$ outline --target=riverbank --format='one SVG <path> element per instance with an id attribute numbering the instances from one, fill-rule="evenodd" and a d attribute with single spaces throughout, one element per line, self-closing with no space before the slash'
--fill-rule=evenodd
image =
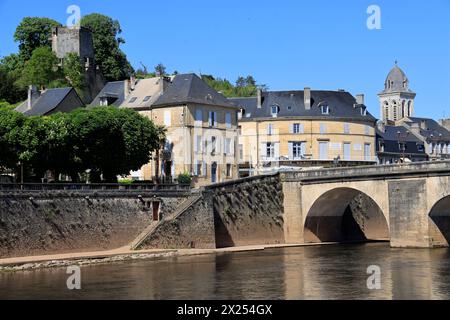
<path id="1" fill-rule="evenodd" d="M 292 244 L 257 245 L 233 247 L 214 249 L 162 249 L 140 250 L 130 250 L 128 246 L 114 250 L 104 251 L 48 255 L 22 257 L 12 258 L 0 259 L 0 272 L 7 272 L 31 270 L 46 268 L 65 267 L 73 265 L 89 265 L 136 260 L 167 259 L 175 257 L 201 255 L 265 250 L 266 249 L 294 247 L 338 244 L 334 242 L 326 243 Z"/>

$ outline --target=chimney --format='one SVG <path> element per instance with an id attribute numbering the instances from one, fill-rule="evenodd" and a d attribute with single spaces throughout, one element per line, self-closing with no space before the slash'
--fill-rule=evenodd
<path id="1" fill-rule="evenodd" d="M 385 128 L 385 123 L 383 121 L 379 120 L 378 122 L 377 120 L 377 127 L 379 131 L 384 133 L 386 129 Z"/>
<path id="2" fill-rule="evenodd" d="M 33 101 L 39 97 L 40 96 L 40 92 L 38 91 L 36 86 L 34 85 L 30 85 L 28 89 L 28 93 L 27 106 L 28 109 L 31 109 L 33 105 Z"/>
<path id="3" fill-rule="evenodd" d="M 356 103 L 359 105 L 364 105 L 364 94 L 357 94 L 356 97 Z"/>
<path id="4" fill-rule="evenodd" d="M 311 89 L 309 87 L 305 87 L 304 90 L 304 100 L 305 110 L 310 110 L 311 108 Z"/>
<path id="5" fill-rule="evenodd" d="M 257 90 L 257 107 L 259 110 L 262 106 L 262 91 L 259 87 Z"/>
<path id="6" fill-rule="evenodd" d="M 126 100 L 129 95 L 130 91 L 130 81 L 131 80 L 127 79 L 125 80 L 124 81 L 124 97 Z"/>
<path id="7" fill-rule="evenodd" d="M 130 77 L 130 87 L 131 91 L 135 90 L 136 80 L 135 76 L 133 75 L 131 76 Z"/>

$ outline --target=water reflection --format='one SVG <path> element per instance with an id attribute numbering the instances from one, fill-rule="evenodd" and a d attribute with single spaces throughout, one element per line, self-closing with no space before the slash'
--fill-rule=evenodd
<path id="1" fill-rule="evenodd" d="M 54 299 L 252 299 L 450 299 L 450 257 L 448 249 L 391 249 L 387 244 L 378 244 L 349 245 L 290 248 L 228 254 L 175 258 L 157 261 L 141 261 L 82 267 L 82 291 L 69 291 L 66 287 L 67 276 L 64 269 L 54 269 L 0 274 L 0 299 L 23 298 Z M 378 265 L 381 269 L 381 290 L 368 290 L 366 283 L 368 275 L 366 271 L 369 265 Z"/>

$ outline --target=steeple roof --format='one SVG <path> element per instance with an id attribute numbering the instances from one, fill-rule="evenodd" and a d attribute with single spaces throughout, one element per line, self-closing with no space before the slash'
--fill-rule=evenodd
<path id="1" fill-rule="evenodd" d="M 409 88 L 409 81 L 406 75 L 402 69 L 397 65 L 397 61 L 396 61 L 394 66 L 389 73 L 386 79 L 385 84 L 385 88 L 383 92 L 381 93 L 403 92 L 412 92 Z"/>

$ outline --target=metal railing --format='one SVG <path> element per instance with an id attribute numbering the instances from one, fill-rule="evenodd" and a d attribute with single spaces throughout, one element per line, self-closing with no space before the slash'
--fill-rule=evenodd
<path id="1" fill-rule="evenodd" d="M 188 191 L 191 189 L 191 185 L 179 184 L 121 184 L 110 183 L 94 184 L 64 183 L 48 183 L 44 184 L 40 183 L 0 183 L 0 191 L 82 191 L 124 191 L 122 192 L 131 191 Z"/>

